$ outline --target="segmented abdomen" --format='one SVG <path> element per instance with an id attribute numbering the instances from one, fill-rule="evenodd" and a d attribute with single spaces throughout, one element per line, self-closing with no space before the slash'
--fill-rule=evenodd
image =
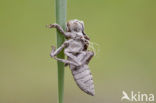
<path id="1" fill-rule="evenodd" d="M 72 73 L 75 80 L 80 89 L 87 93 L 88 94 L 94 96 L 95 94 L 94 86 L 92 76 L 89 68 L 88 65 L 82 65 L 84 66 L 76 67 L 73 69 L 72 68 Z"/>

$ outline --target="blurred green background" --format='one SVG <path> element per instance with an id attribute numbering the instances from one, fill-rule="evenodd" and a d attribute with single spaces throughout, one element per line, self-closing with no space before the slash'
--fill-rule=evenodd
<path id="1" fill-rule="evenodd" d="M 65 68 L 65 84 L 64 103 L 120 103 L 123 89 L 128 93 L 132 90 L 136 92 L 140 91 L 142 93 L 151 93 L 156 94 L 156 0 L 68 0 L 67 11 L 67 20 L 74 19 L 79 19 L 85 21 L 85 31 L 91 39 L 91 42 L 97 43 L 99 46 L 95 48 L 99 51 L 95 57 L 91 60 L 90 66 L 94 79 L 96 94 L 94 97 L 89 96 L 82 92 L 77 86 L 74 81 L 69 68 Z M 49 29 L 44 26 L 47 24 L 55 22 L 55 4 L 54 0 L 1 0 L 0 3 L 0 103 L 57 103 L 57 72 L 56 61 L 50 58 L 51 45 L 56 45 L 56 37 L 55 30 Z"/>

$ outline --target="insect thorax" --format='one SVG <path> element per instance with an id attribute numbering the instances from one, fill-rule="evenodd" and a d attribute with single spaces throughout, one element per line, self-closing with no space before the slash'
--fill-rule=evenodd
<path id="1" fill-rule="evenodd" d="M 70 41 L 68 42 L 70 42 L 68 46 L 66 46 L 68 47 L 64 49 L 67 50 L 73 53 L 77 53 L 83 50 L 84 49 L 84 45 L 82 41 L 70 39 Z"/>

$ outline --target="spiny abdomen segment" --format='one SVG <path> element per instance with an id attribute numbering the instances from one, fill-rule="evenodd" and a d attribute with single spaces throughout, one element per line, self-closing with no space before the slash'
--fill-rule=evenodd
<path id="1" fill-rule="evenodd" d="M 94 86 L 92 76 L 89 68 L 88 65 L 84 65 L 80 67 L 76 67 L 75 69 L 72 69 L 72 73 L 75 80 L 80 89 L 87 93 L 88 94 L 94 96 L 95 94 Z"/>

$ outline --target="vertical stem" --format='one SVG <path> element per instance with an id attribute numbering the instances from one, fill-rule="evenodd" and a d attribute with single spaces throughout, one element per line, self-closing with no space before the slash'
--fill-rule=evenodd
<path id="1" fill-rule="evenodd" d="M 56 23 L 60 25 L 65 31 L 65 28 L 66 24 L 65 26 L 66 18 L 66 0 L 55 0 L 56 6 L 55 5 L 56 9 Z M 58 103 L 63 103 L 64 91 L 64 64 L 60 62 L 57 63 L 58 67 Z M 64 38 L 62 34 L 60 34 L 57 30 L 57 47 L 58 47 L 64 42 Z M 64 55 L 63 50 L 60 54 L 59 52 L 58 58 L 64 58 Z"/>

